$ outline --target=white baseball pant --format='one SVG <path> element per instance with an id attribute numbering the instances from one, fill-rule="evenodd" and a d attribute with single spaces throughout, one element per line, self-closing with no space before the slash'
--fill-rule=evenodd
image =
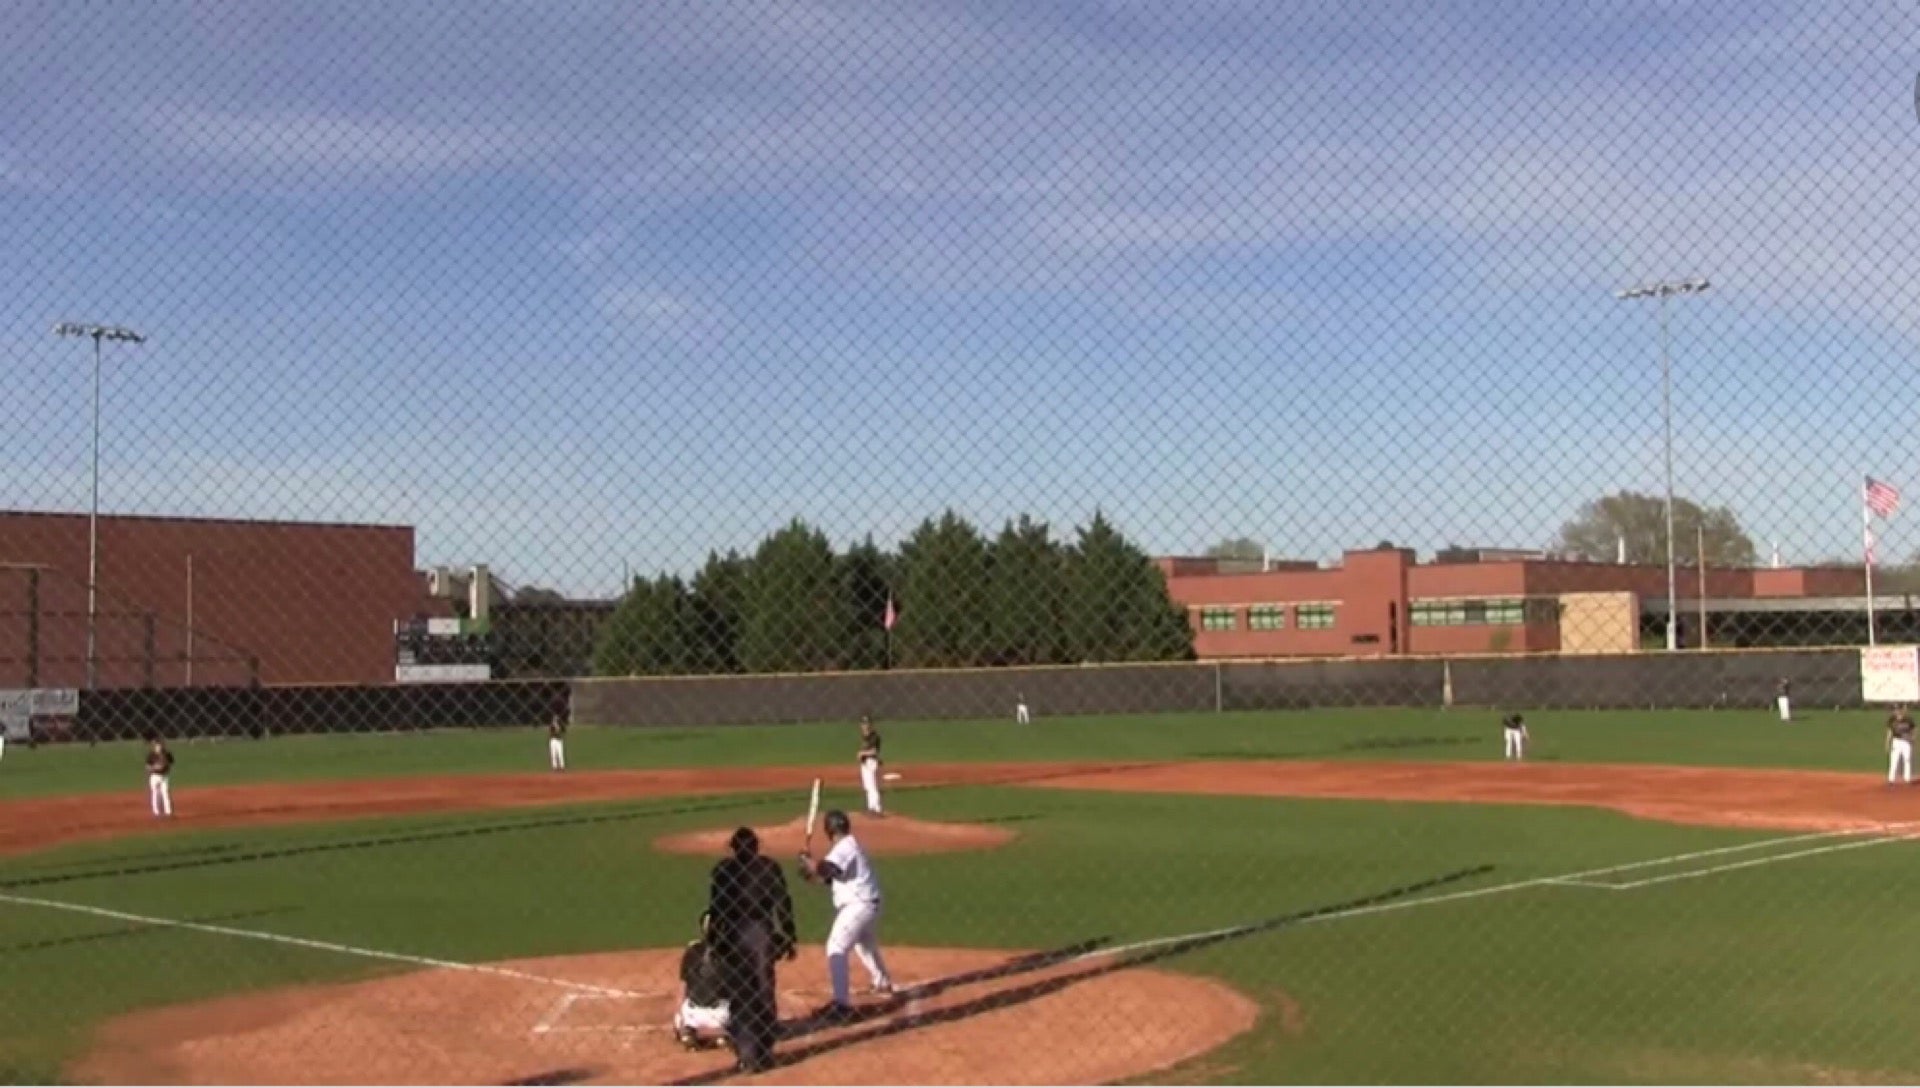
<path id="1" fill-rule="evenodd" d="M 0 728 L 0 760 L 3 760 L 7 741 L 6 734 L 4 728 Z"/>
<path id="2" fill-rule="evenodd" d="M 730 1006 L 725 1000 L 712 1007 L 703 1007 L 692 1004 L 690 1000 L 684 999 L 674 1017 L 673 1024 L 676 1033 L 692 1033 L 698 1035 L 724 1035 L 730 1023 Z"/>
<path id="3" fill-rule="evenodd" d="M 1896 738 L 1890 743 L 1888 781 L 1894 783 L 1897 777 L 1902 781 L 1910 784 L 1912 780 L 1912 745 L 1910 740 Z"/>
<path id="4" fill-rule="evenodd" d="M 1777 698 L 1777 704 L 1780 720 L 1783 721 L 1791 721 L 1790 699 L 1786 696 L 1781 696 Z"/>
<path id="5" fill-rule="evenodd" d="M 838 909 L 829 934 L 826 948 L 834 1003 L 850 1007 L 850 982 L 847 954 L 850 950 L 859 958 L 875 989 L 884 991 L 891 990 L 892 982 L 879 947 L 878 928 L 881 907 L 879 901 L 850 903 Z"/>
<path id="6" fill-rule="evenodd" d="M 880 785 L 880 762 L 873 760 L 860 760 L 860 777 L 865 794 L 867 811 L 876 814 L 883 813 Z"/>
<path id="7" fill-rule="evenodd" d="M 1027 704 L 1023 702 L 1017 704 L 1016 713 L 1017 722 L 1021 724 L 1026 724 L 1030 723 L 1030 713 Z"/>
<path id="8" fill-rule="evenodd" d="M 150 805 L 154 816 L 171 816 L 170 784 L 167 775 L 156 773 L 149 773 Z"/>
<path id="9" fill-rule="evenodd" d="M 1507 729 L 1503 731 L 1505 735 L 1505 757 L 1510 760 L 1519 760 L 1524 758 L 1525 735 L 1521 730 Z"/>
<path id="10" fill-rule="evenodd" d="M 559 738 L 550 738 L 549 747 L 550 767 L 554 770 L 565 770 L 565 759 L 564 742 Z"/>

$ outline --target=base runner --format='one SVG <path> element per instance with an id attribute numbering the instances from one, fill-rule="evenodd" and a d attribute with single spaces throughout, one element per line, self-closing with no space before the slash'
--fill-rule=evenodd
<path id="1" fill-rule="evenodd" d="M 1889 757 L 1888 780 L 1889 785 L 1895 784 L 1896 778 L 1904 784 L 1912 785 L 1912 743 L 1915 731 L 1915 723 L 1908 709 L 1903 705 L 1896 709 L 1887 721 L 1887 746 Z"/>

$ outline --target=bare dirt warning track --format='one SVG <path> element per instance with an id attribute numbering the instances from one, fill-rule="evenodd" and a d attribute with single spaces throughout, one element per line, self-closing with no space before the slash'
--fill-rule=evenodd
<path id="1" fill-rule="evenodd" d="M 518 961 L 506 966 L 550 981 L 450 970 L 431 970 L 360 983 L 310 987 L 175 1006 L 125 1017 L 102 1028 L 93 1050 L 67 1071 L 80 1082 L 212 1084 L 561 1084 L 778 1083 L 805 1084 L 1098 1084 L 1145 1076 L 1200 1056 L 1255 1026 L 1259 1006 L 1221 983 L 1103 960 L 976 951 L 890 948 L 887 952 L 902 989 L 891 999 L 868 999 L 854 1023 L 829 1027 L 804 1019 L 829 993 L 818 953 L 782 967 L 780 1065 L 762 1077 L 734 1077 L 727 1051 L 684 1052 L 672 1039 L 668 1025 L 677 1002 L 677 951 L 654 951 Z"/>

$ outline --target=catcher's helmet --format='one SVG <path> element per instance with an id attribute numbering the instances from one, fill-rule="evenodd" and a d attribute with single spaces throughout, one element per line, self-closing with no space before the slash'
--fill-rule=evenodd
<path id="1" fill-rule="evenodd" d="M 844 811 L 832 810 L 827 813 L 824 820 L 824 827 L 829 836 L 841 836 L 849 833 L 851 828 L 850 820 Z"/>

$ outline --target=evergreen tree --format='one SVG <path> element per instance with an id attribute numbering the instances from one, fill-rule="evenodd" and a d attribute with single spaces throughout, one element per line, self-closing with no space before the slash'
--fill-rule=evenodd
<path id="1" fill-rule="evenodd" d="M 937 521 L 929 519 L 902 545 L 900 560 L 901 613 L 894 633 L 895 662 L 902 667 L 951 668 L 983 665 L 988 655 L 988 550 L 986 542 L 970 523 L 949 510 Z"/>
<path id="2" fill-rule="evenodd" d="M 1183 660 L 1192 658 L 1192 633 L 1185 616 L 1168 598 L 1164 578 L 1145 553 L 1126 540 L 1100 512 L 1079 534 L 1079 540 L 1069 555 L 1068 637 L 1070 650 L 1076 659 L 1089 662 Z"/>
<path id="3" fill-rule="evenodd" d="M 852 670 L 869 670 L 883 668 L 887 665 L 887 633 L 884 627 L 884 615 L 892 584 L 894 559 L 875 545 L 871 537 L 848 550 L 839 560 L 842 590 L 848 602 L 849 627 L 843 642 L 843 667 Z"/>
<path id="4" fill-rule="evenodd" d="M 689 672 L 694 659 L 688 637 L 689 600 L 685 586 L 679 579 L 664 575 L 652 581 L 637 581 L 602 629 L 594 657 L 595 671 L 601 675 L 659 675 Z"/>
<path id="5" fill-rule="evenodd" d="M 840 668 L 850 618 L 850 607 L 841 586 L 834 552 L 826 536 L 797 518 L 761 543 L 746 574 L 740 630 L 739 653 L 741 667 L 748 672 L 802 672 Z"/>
<path id="6" fill-rule="evenodd" d="M 1050 537 L 1048 526 L 1023 516 L 1016 522 L 1008 522 L 992 546 L 990 557 L 989 611 L 990 663 L 1006 665 L 1062 663 L 1068 660 L 1066 554 Z"/>
<path id="7" fill-rule="evenodd" d="M 725 556 L 711 552 L 705 565 L 693 579 L 690 606 L 691 639 L 696 670 L 704 673 L 721 674 L 741 672 L 740 655 L 741 621 L 749 562 L 730 549 Z"/>

